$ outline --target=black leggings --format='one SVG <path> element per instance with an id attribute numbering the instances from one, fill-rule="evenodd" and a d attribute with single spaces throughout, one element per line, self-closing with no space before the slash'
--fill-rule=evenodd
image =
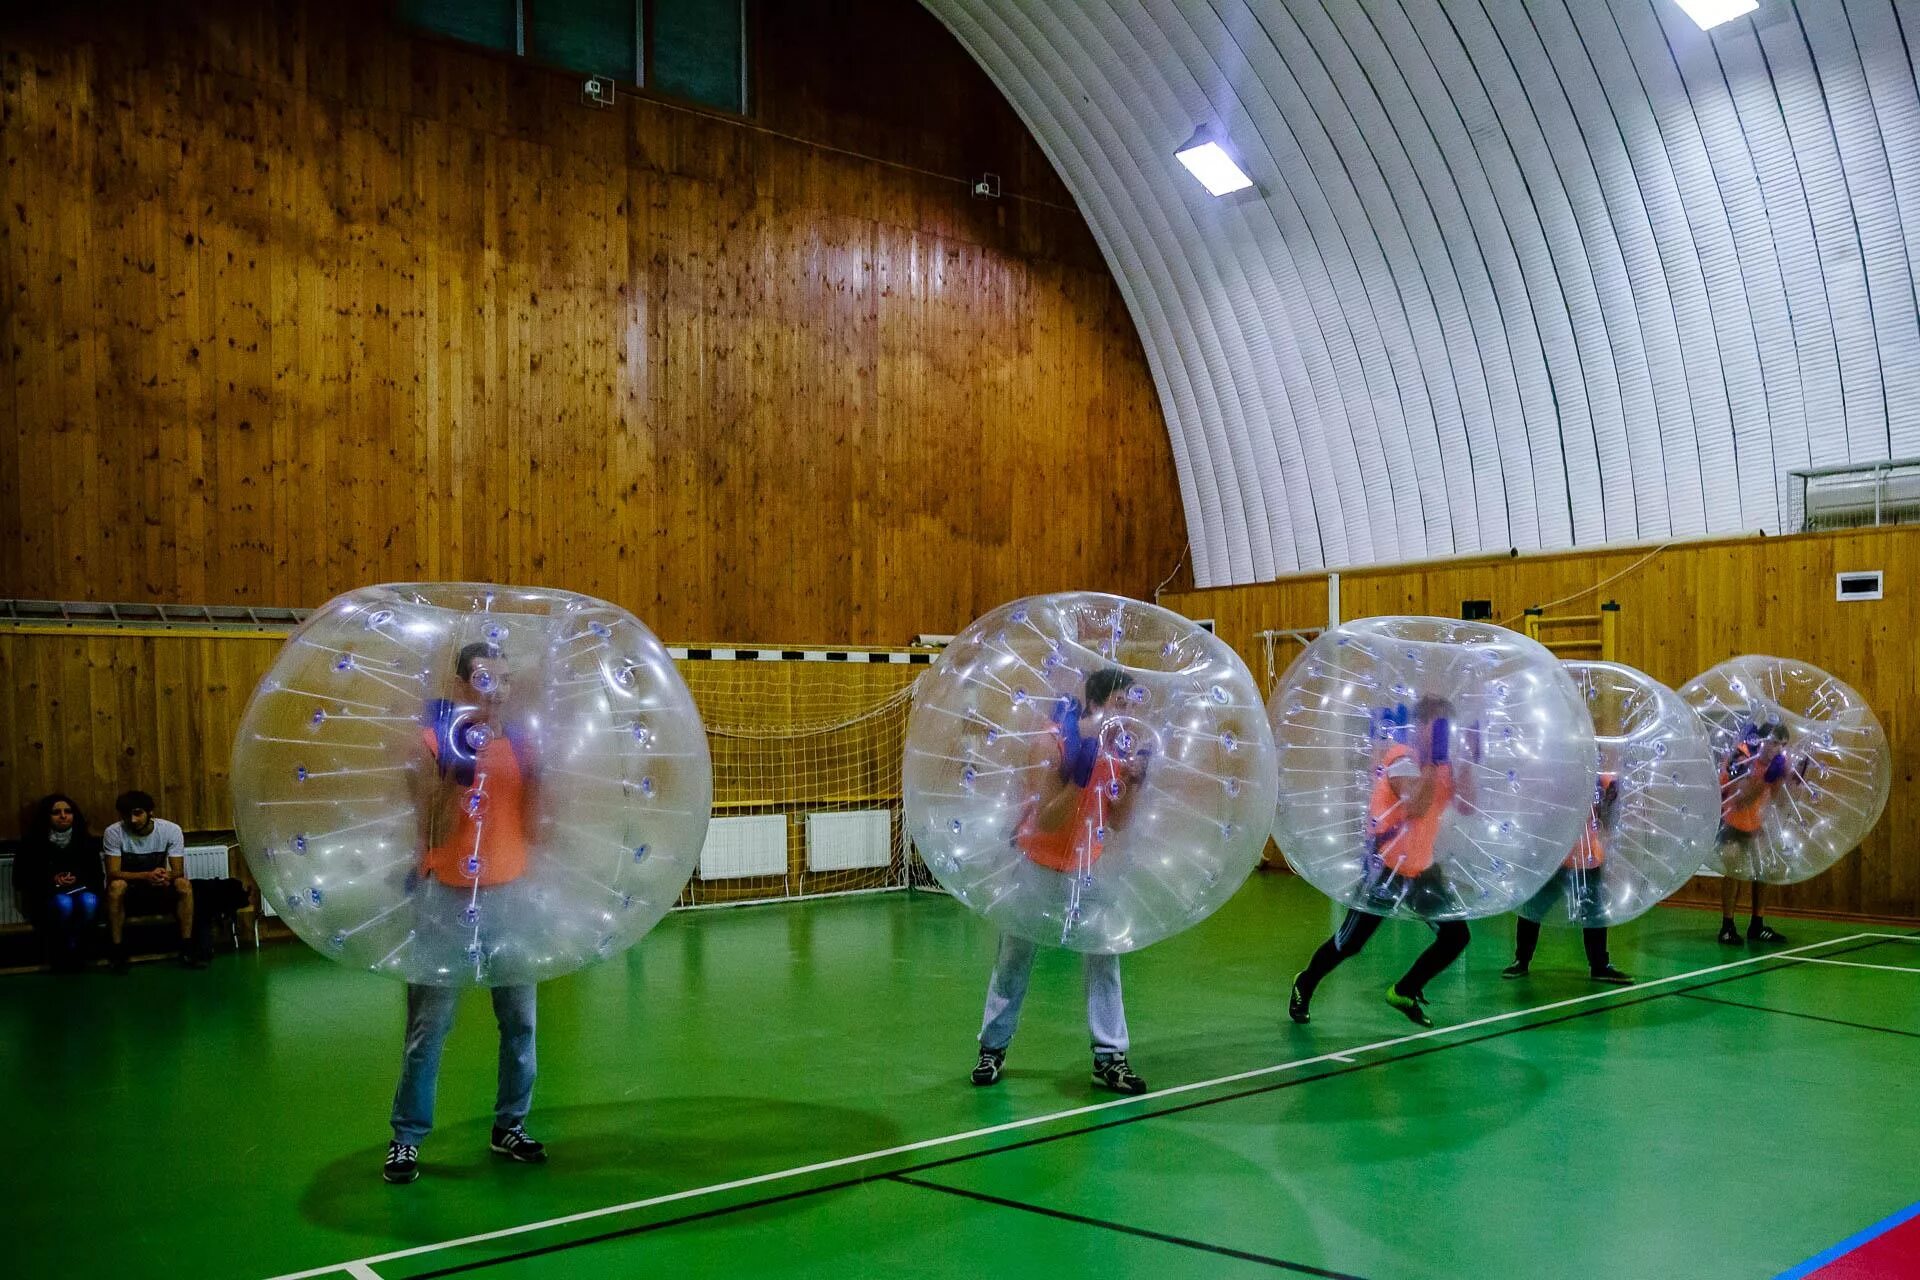
<path id="1" fill-rule="evenodd" d="M 1314 954 L 1307 968 L 1297 980 L 1306 995 L 1310 996 L 1320 981 L 1337 966 L 1363 949 L 1383 920 L 1381 916 L 1350 909 L 1335 932 Z M 1446 968 L 1464 951 L 1470 939 L 1469 927 L 1463 921 L 1447 921 L 1434 925 L 1436 937 L 1393 988 L 1399 995 L 1418 998 L 1428 982 Z"/>
<path id="2" fill-rule="evenodd" d="M 1542 928 L 1540 923 L 1519 916 L 1516 921 L 1515 959 L 1522 967 L 1531 963 Z M 1583 930 L 1583 938 L 1587 960 L 1591 971 L 1599 971 L 1611 964 L 1607 943 L 1607 929 L 1603 927 L 1590 927 Z"/>

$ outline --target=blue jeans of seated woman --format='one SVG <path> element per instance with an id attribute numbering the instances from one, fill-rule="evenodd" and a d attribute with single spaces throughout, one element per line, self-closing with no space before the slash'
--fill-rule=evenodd
<path id="1" fill-rule="evenodd" d="M 47 932 L 47 942 L 55 960 L 69 960 L 77 957 L 82 943 L 93 928 L 98 917 L 99 897 L 90 890 L 81 890 L 70 893 L 55 892 L 46 903 L 43 914 L 43 926 Z"/>
<path id="2" fill-rule="evenodd" d="M 441 1055 L 463 990 L 459 988 L 408 984 L 407 1023 L 402 1070 L 391 1117 L 393 1136 L 399 1142 L 416 1146 L 431 1131 Z M 499 1030 L 498 1087 L 493 1124 L 507 1130 L 523 1122 L 529 1110 L 536 1072 L 535 1042 L 536 987 L 528 985 L 491 988 L 491 998 Z"/>

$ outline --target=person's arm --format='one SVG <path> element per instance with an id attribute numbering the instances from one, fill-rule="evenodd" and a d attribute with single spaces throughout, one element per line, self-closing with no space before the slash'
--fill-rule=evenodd
<path id="1" fill-rule="evenodd" d="M 1749 807 L 1764 797 L 1770 787 L 1766 772 L 1753 757 L 1749 757 L 1746 761 L 1737 763 L 1740 772 L 1732 774 L 1729 787 L 1734 809 L 1742 809 Z"/>
<path id="2" fill-rule="evenodd" d="M 164 868 L 167 874 L 164 878 L 156 876 L 156 883 L 164 885 L 175 879 L 186 879 L 186 870 L 184 856 L 184 833 L 176 828 L 175 834 L 170 837 Z"/>
<path id="3" fill-rule="evenodd" d="M 119 881 L 134 883 L 151 879 L 151 872 L 124 871 L 122 864 L 123 838 L 117 829 L 109 828 L 104 845 L 105 875 L 108 882 Z"/>
<path id="4" fill-rule="evenodd" d="M 1421 818 L 1434 807 L 1440 789 L 1437 767 L 1418 767 L 1415 773 L 1404 775 L 1390 773 L 1387 780 L 1397 799 L 1400 811 L 1408 818 Z"/>
<path id="5" fill-rule="evenodd" d="M 1070 820 L 1077 808 L 1083 788 L 1062 777 L 1064 754 L 1061 738 L 1057 735 L 1049 735 L 1047 747 L 1035 750 L 1032 764 L 1037 770 L 1044 766 L 1041 785 L 1045 794 L 1034 813 L 1034 826 L 1041 831 L 1057 831 Z"/>
<path id="6" fill-rule="evenodd" d="M 1401 812 L 1410 818 L 1419 818 L 1430 812 L 1438 800 L 1441 787 L 1439 766 L 1450 763 L 1450 726 L 1446 719 L 1436 719 L 1430 726 L 1430 764 L 1418 765 L 1409 757 L 1404 756 L 1388 769 L 1387 780 L 1396 797 Z"/>

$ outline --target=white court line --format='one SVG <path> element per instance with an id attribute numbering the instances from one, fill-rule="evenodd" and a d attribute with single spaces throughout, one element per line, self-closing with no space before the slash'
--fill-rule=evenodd
<path id="1" fill-rule="evenodd" d="M 1915 974 L 1920 972 L 1920 968 L 1913 967 L 1869 964 L 1860 962 L 1851 962 L 1812 957 L 1796 957 L 1799 962 L 1865 969 Z"/>
<path id="2" fill-rule="evenodd" d="M 272 1280 L 303 1280 L 345 1272 L 361 1280 L 367 1280 L 373 1265 L 501 1239 L 887 1159 L 1071 1119 L 1252 1080 L 1326 1062 L 1351 1063 L 1352 1056 L 1394 1048 L 1440 1036 L 1496 1024 L 1766 962 L 1798 958 L 1798 953 L 1870 938 L 1906 936 L 1856 933 L 1659 978 L 1472 1020 L 1223 1076 L 962 1132 L 608 1206 L 521 1225 L 477 1233 L 437 1243 L 406 1248 L 277 1276 Z"/>

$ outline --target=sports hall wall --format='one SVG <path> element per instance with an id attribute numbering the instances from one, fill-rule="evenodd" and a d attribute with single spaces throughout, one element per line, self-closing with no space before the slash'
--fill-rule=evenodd
<path id="1" fill-rule="evenodd" d="M 0 597 L 310 606 L 364 582 L 417 578 L 549 584 L 609 597 L 673 640 L 905 644 L 917 632 L 948 632 L 1012 594 L 1074 586 L 1147 594 L 1178 561 L 1185 533 L 1166 430 L 1134 326 L 1086 225 L 1013 110 L 939 22 L 900 0 L 789 0 L 759 5 L 747 121 L 628 94 L 606 111 L 581 105 L 581 77 L 403 30 L 383 4 L 352 0 L 10 5 L 0 27 L 2 413 L 9 425 L 0 477 Z M 965 178 L 999 173 L 1003 199 L 973 200 Z"/>
<path id="2" fill-rule="evenodd" d="M 1855 686 L 1877 711 L 1893 749 L 1893 793 L 1885 814 L 1864 846 L 1829 871 L 1802 884 L 1769 890 L 1772 903 L 1794 910 L 1909 921 L 1920 919 L 1920 849 L 1912 835 L 1920 814 L 1912 782 L 1920 768 L 1920 681 L 1914 660 L 1920 629 L 1920 528 L 1887 527 L 1846 532 L 1677 544 L 1647 559 L 1652 547 L 1468 559 L 1342 572 L 1339 584 L 1341 620 L 1389 613 L 1459 617 L 1463 600 L 1491 600 L 1493 619 L 1518 627 L 1523 609 L 1557 600 L 1624 572 L 1601 590 L 1547 610 L 1547 615 L 1593 614 L 1604 599 L 1620 603 L 1618 659 L 1676 687 L 1719 661 L 1746 652 L 1802 657 Z M 1261 685 L 1267 687 L 1264 649 L 1258 631 L 1322 627 L 1328 618 L 1328 577 L 1315 573 L 1257 585 L 1166 593 L 1161 603 L 1194 618 L 1214 618 L 1218 632 L 1248 663 Z M 1886 595 L 1881 601 L 1835 602 L 1835 573 L 1883 569 Z M 1675 900 L 1718 903 L 1718 881 L 1696 878 Z M 1279 672 L 1300 652 L 1299 645 L 1281 641 L 1273 658 Z"/>

